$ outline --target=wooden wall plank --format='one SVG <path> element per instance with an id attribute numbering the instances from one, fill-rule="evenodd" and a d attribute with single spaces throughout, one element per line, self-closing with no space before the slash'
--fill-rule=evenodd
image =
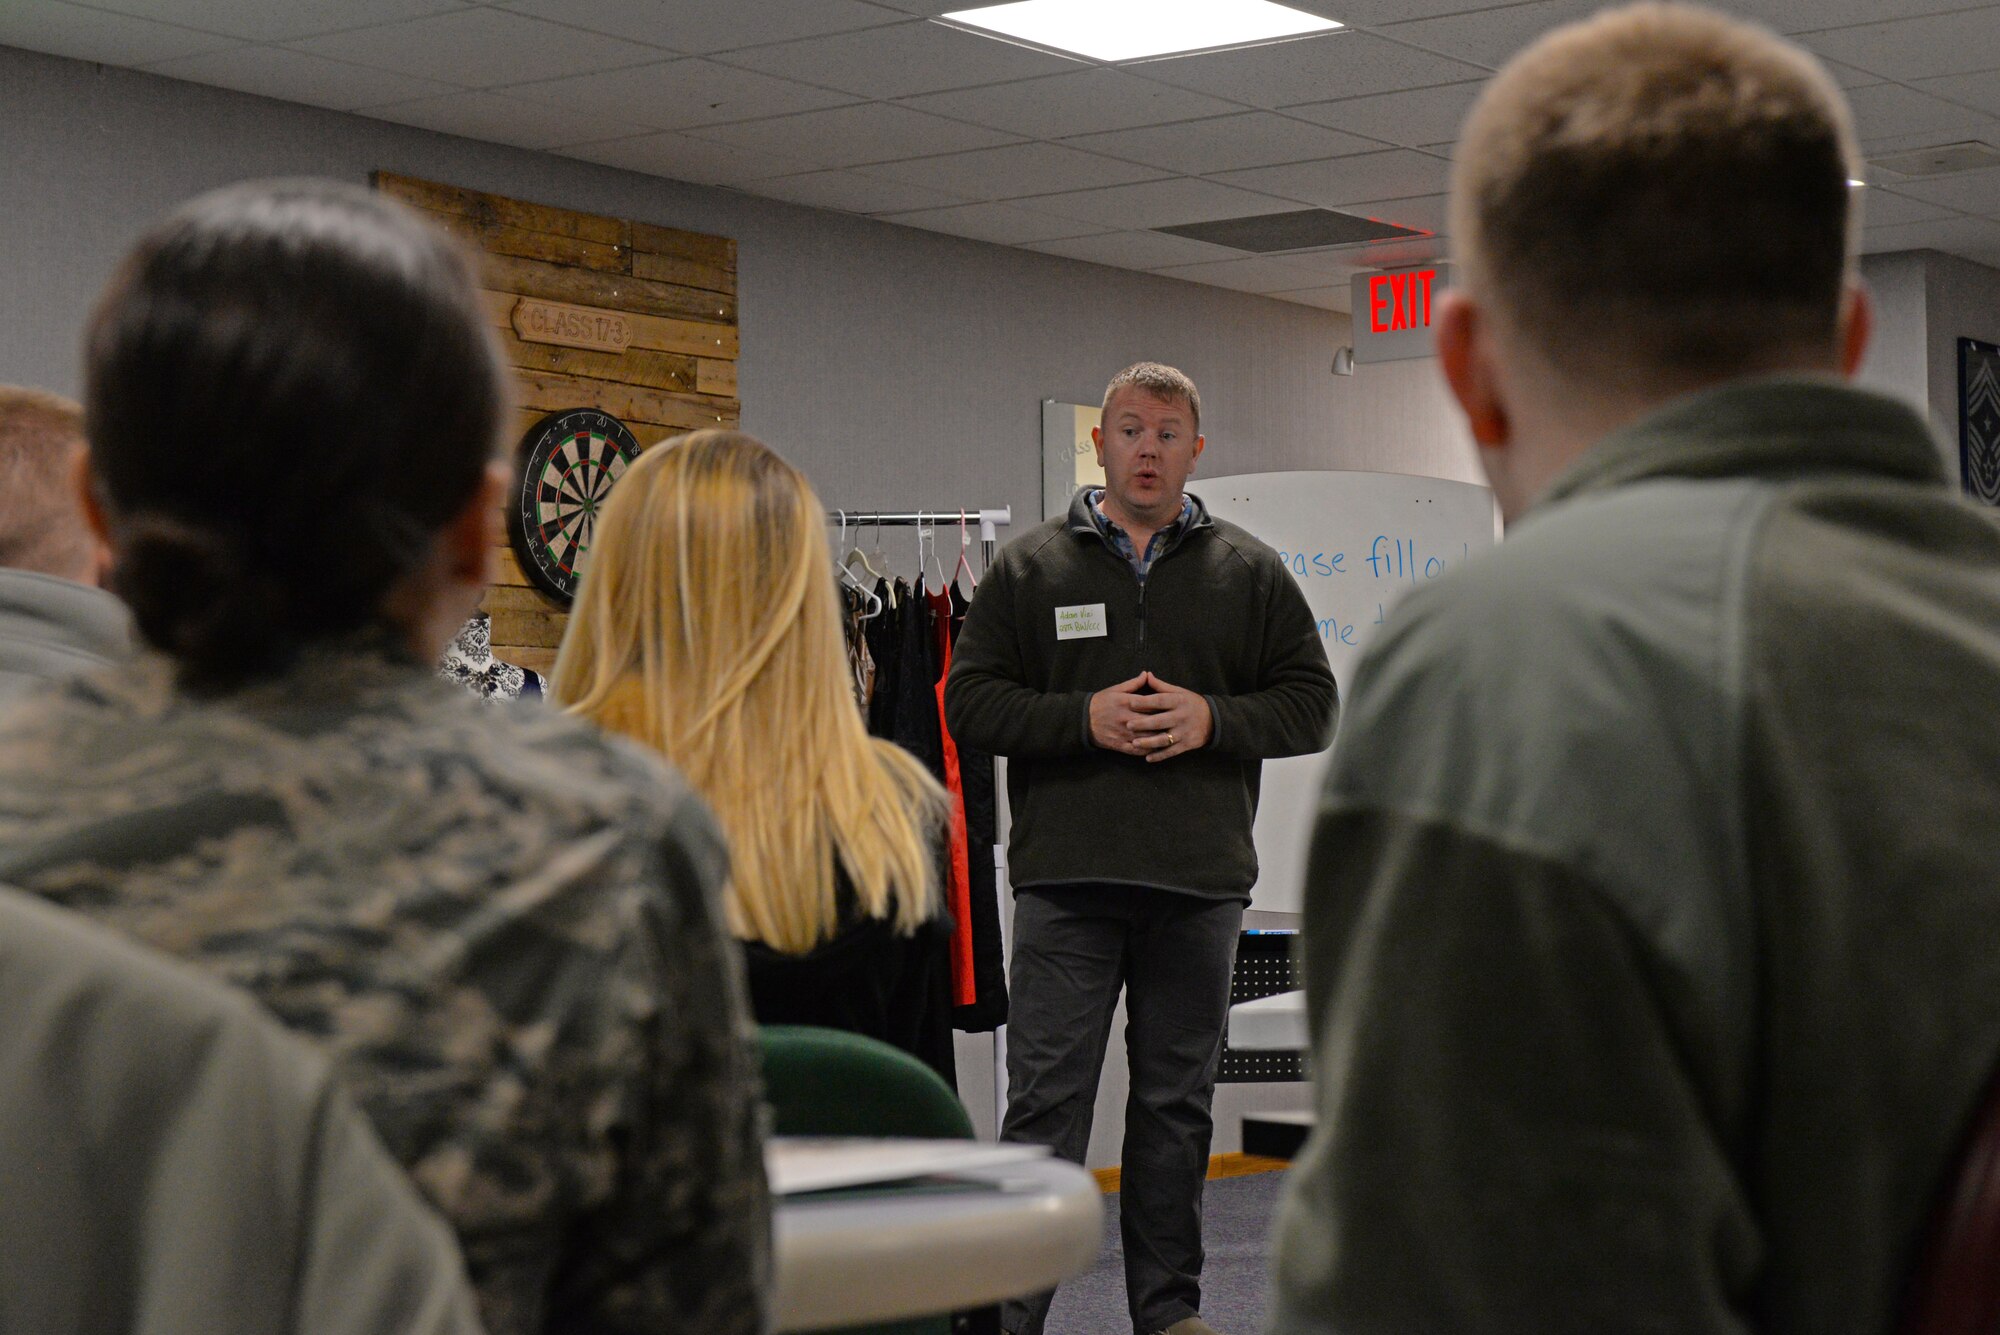
<path id="1" fill-rule="evenodd" d="M 636 250 L 632 255 L 631 272 L 640 277 L 722 293 L 733 297 L 736 290 L 736 276 L 733 269 L 725 269 L 682 257 L 661 255 Z"/>
<path id="2" fill-rule="evenodd" d="M 705 393 L 726 397 L 734 393 L 734 363 L 717 361 L 713 365 L 730 368 L 728 391 L 698 386 L 698 360 L 692 357 L 632 349 L 619 353 L 601 352 L 549 344 L 530 343 L 515 337 L 501 338 L 503 355 L 514 367 L 617 382 L 682 393 Z"/>
<path id="3" fill-rule="evenodd" d="M 737 244 L 733 239 L 686 231 L 635 220 L 631 225 L 630 242 L 635 250 L 656 255 L 682 257 L 733 272 L 737 266 Z"/>
<path id="4" fill-rule="evenodd" d="M 481 609 L 489 612 L 504 611 L 530 611 L 561 615 L 566 610 L 535 588 L 496 584 L 488 588 L 480 604 Z"/>
<path id="5" fill-rule="evenodd" d="M 737 397 L 738 382 L 735 362 L 703 357 L 696 360 L 695 391 L 701 394 L 721 396 L 731 398 Z"/>
<path id="6" fill-rule="evenodd" d="M 683 425 L 649 422 L 637 419 L 620 419 L 633 433 L 643 451 L 665 439 L 695 429 Z M 522 437 L 550 411 L 556 410 L 521 409 L 510 415 L 506 429 L 508 433 L 506 437 L 510 444 L 517 446 Z M 725 419 L 722 423 L 708 422 L 708 426 L 735 426 L 738 419 L 735 414 L 724 414 Z"/>
<path id="7" fill-rule="evenodd" d="M 491 613 L 491 642 L 553 649 L 559 646 L 567 617 L 564 613 L 537 611 L 498 610 Z"/>
<path id="8" fill-rule="evenodd" d="M 491 650 L 492 656 L 500 661 L 532 670 L 542 675 L 545 679 L 552 675 L 557 654 L 557 649 L 539 647 L 495 644 Z"/>
<path id="9" fill-rule="evenodd" d="M 738 357 L 739 341 L 737 330 L 730 325 L 619 312 L 625 314 L 633 335 L 632 347 L 644 350 L 700 356 L 705 359 L 733 361 Z M 512 333 L 512 310 L 522 294 L 482 289 L 481 298 L 495 327 Z"/>
<path id="10" fill-rule="evenodd" d="M 489 254 L 483 257 L 483 286 L 538 297 L 641 314 L 735 324 L 736 300 L 728 295 L 631 276 L 609 274 L 511 256 Z"/>
<path id="11" fill-rule="evenodd" d="M 623 247 L 632 246 L 631 226 L 625 220 L 528 202 L 379 170 L 373 175 L 377 190 L 421 208 L 522 229 Z"/>
<path id="12" fill-rule="evenodd" d="M 726 425 L 740 414 L 740 405 L 734 400 L 675 394 L 636 386 L 544 372 L 522 370 L 515 373 L 517 403 L 546 412 L 575 407 L 591 407 L 611 414 L 630 424 L 635 420 L 687 429 Z"/>
<path id="13" fill-rule="evenodd" d="M 499 254 L 622 274 L 631 272 L 633 252 L 625 246 L 502 225 L 496 221 L 426 210 L 424 215 L 448 231 L 488 254 Z"/>

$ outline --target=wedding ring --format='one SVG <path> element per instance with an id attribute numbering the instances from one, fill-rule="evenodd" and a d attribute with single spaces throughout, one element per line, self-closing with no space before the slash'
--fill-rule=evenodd
<path id="1" fill-rule="evenodd" d="M 1174 733 L 1170 732 L 1165 735 L 1170 748 L 1178 743 Z"/>

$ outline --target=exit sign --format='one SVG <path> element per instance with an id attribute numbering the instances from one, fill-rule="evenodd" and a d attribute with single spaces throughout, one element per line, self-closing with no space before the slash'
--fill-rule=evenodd
<path id="1" fill-rule="evenodd" d="M 1358 274 L 1351 280 L 1354 359 L 1359 363 L 1378 362 L 1434 356 L 1431 328 L 1439 300 L 1451 281 L 1449 264 L 1443 261 L 1419 266 Z"/>

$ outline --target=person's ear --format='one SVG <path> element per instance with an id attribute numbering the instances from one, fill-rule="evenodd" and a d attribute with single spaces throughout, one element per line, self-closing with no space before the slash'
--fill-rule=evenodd
<path id="1" fill-rule="evenodd" d="M 1205 436 L 1197 435 L 1190 458 L 1190 471 L 1192 471 L 1194 462 L 1198 460 L 1205 447 Z"/>
<path id="2" fill-rule="evenodd" d="M 1872 297 L 1865 283 L 1859 277 L 1848 280 L 1842 295 L 1837 327 L 1839 369 L 1842 377 L 1851 378 L 1857 374 L 1866 356 L 1874 328 L 1874 314 Z"/>
<path id="3" fill-rule="evenodd" d="M 1494 352 L 1489 314 L 1472 298 L 1460 290 L 1449 290 L 1442 295 L 1436 318 L 1435 344 L 1443 373 L 1452 394 L 1462 410 L 1475 443 L 1486 449 L 1504 448 L 1511 439 L 1511 424 L 1502 393 Z"/>
<path id="4" fill-rule="evenodd" d="M 79 511 L 92 538 L 90 566 L 87 572 L 79 572 L 79 582 L 102 588 L 107 584 L 114 562 L 114 555 L 110 542 L 110 523 L 98 494 L 88 446 L 78 448 L 71 465 L 70 485 Z"/>
<path id="5" fill-rule="evenodd" d="M 444 571 L 455 584 L 484 587 L 491 579 L 495 549 L 503 540 L 500 529 L 502 505 L 511 482 L 511 468 L 505 463 L 496 461 L 488 464 L 471 498 L 448 523 L 437 540 Z"/>
<path id="6" fill-rule="evenodd" d="M 71 464 L 70 484 L 79 508 L 94 538 L 108 549 L 110 542 L 110 527 L 107 515 L 97 494 L 90 452 L 87 447 L 77 450 Z"/>
<path id="7" fill-rule="evenodd" d="M 1093 427 L 1090 433 L 1095 452 L 1096 465 L 1101 469 L 1104 465 L 1104 454 L 1103 435 L 1101 427 Z"/>

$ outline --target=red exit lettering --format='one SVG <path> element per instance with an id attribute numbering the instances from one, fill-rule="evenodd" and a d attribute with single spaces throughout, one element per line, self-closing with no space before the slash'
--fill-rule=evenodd
<path id="1" fill-rule="evenodd" d="M 1431 299 L 1436 269 L 1426 269 L 1405 273 L 1376 275 L 1369 280 L 1370 323 L 1373 332 L 1380 333 L 1427 328 L 1431 320 Z"/>

